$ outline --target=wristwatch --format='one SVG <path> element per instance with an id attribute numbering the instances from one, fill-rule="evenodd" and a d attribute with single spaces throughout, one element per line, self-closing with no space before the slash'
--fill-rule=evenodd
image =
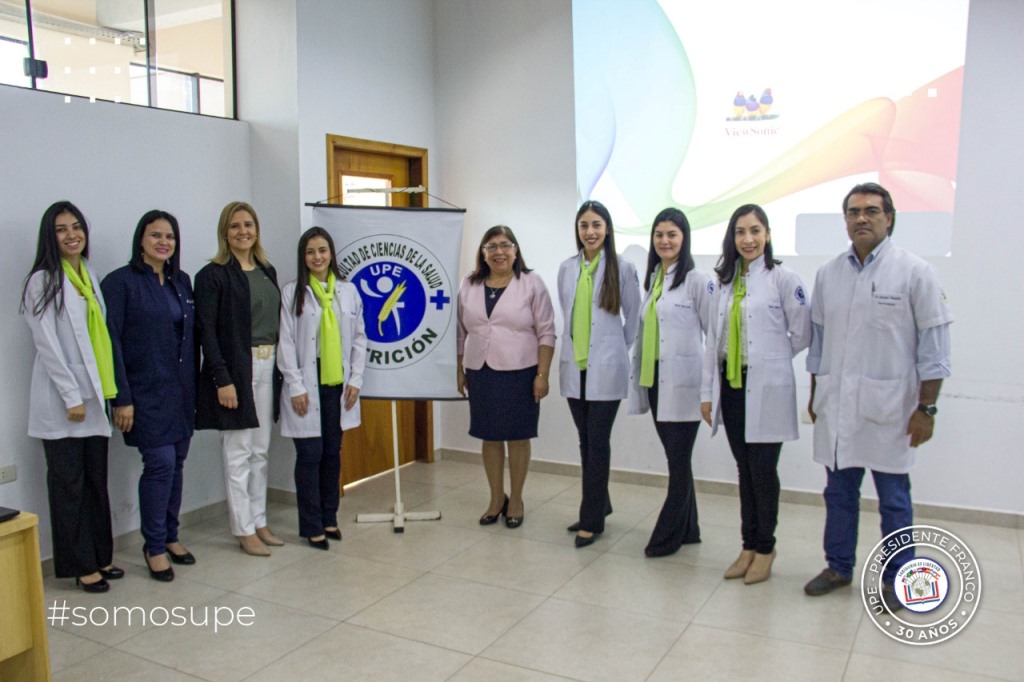
<path id="1" fill-rule="evenodd" d="M 928 416 L 934 418 L 937 413 L 937 406 L 934 404 L 927 405 L 920 403 L 917 407 L 918 411 L 922 412 Z"/>

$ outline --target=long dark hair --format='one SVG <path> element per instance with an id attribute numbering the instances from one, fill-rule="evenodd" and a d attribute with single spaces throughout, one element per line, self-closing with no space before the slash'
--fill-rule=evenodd
<path id="1" fill-rule="evenodd" d="M 606 237 L 603 245 L 605 264 L 604 276 L 599 298 L 599 307 L 612 314 L 619 315 L 621 307 L 620 279 L 617 254 L 614 243 L 614 235 L 613 222 L 609 212 L 603 204 L 594 200 L 588 200 L 581 205 L 577 212 L 574 227 L 577 250 L 584 250 L 584 245 L 579 235 L 578 225 L 580 217 L 588 211 L 592 211 L 602 218 L 606 225 Z"/>
<path id="2" fill-rule="evenodd" d="M 476 256 L 476 267 L 469 277 L 470 283 L 475 284 L 483 282 L 490 274 L 490 269 L 483 254 L 483 246 L 490 240 L 499 235 L 506 237 L 509 241 L 515 245 L 515 257 L 512 268 L 515 277 L 519 278 L 521 274 L 531 272 L 531 269 L 526 266 L 519 243 L 510 227 L 503 225 L 497 225 L 487 229 L 482 238 Z"/>
<path id="3" fill-rule="evenodd" d="M 689 271 L 694 269 L 695 265 L 691 252 L 691 230 L 688 220 L 685 215 L 680 209 L 671 207 L 663 210 L 655 217 L 652 226 L 648 260 L 644 286 L 646 291 L 650 291 L 652 275 L 661 261 L 654 246 L 654 233 L 657 226 L 663 222 L 671 222 L 681 230 L 683 237 L 683 242 L 672 281 L 669 290 L 677 288 L 684 280 Z"/>
<path id="4" fill-rule="evenodd" d="M 301 235 L 298 244 L 298 254 L 297 277 L 294 301 L 294 313 L 297 317 L 302 314 L 307 292 L 306 286 L 309 281 L 310 272 L 305 260 L 305 253 L 308 243 L 312 238 L 319 237 L 324 238 L 328 245 L 330 256 L 329 271 L 333 272 L 338 281 L 345 279 L 341 274 L 337 262 L 334 242 L 330 234 L 322 227 L 315 226 L 310 228 Z"/>
<path id="5" fill-rule="evenodd" d="M 727 284 L 731 282 L 735 275 L 737 261 L 741 259 L 735 243 L 736 225 L 740 217 L 753 213 L 758 220 L 766 229 L 766 237 L 770 236 L 770 228 L 767 215 L 759 205 L 753 204 L 746 204 L 736 209 L 729 220 L 727 230 L 723 239 L 722 255 L 719 259 L 715 269 L 721 284 Z M 769 238 L 766 242 L 763 256 L 766 269 L 770 270 L 782 261 L 773 258 L 772 244 Z"/>
<path id="6" fill-rule="evenodd" d="M 44 213 L 40 222 L 35 260 L 24 282 L 19 312 L 24 313 L 27 308 L 26 303 L 28 281 L 35 272 L 42 271 L 46 273 L 43 292 L 39 299 L 30 303 L 32 316 L 40 316 L 52 303 L 59 314 L 64 309 L 63 270 L 55 225 L 57 217 L 66 212 L 72 214 L 81 226 L 86 240 L 81 256 L 87 260 L 90 242 L 87 222 L 82 212 L 71 201 L 62 200 L 51 205 Z"/>
<path id="7" fill-rule="evenodd" d="M 178 272 L 181 255 L 181 241 L 178 221 L 172 214 L 161 210 L 150 210 L 139 219 L 134 235 L 132 252 L 129 264 L 135 271 L 145 272 L 146 265 L 143 256 L 142 243 L 146 228 L 153 223 L 161 219 L 165 220 L 170 224 L 175 240 L 175 248 L 173 253 L 164 264 L 164 275 L 168 278 L 174 278 Z"/>

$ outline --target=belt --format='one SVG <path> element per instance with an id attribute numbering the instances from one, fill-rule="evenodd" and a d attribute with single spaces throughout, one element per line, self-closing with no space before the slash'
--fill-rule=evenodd
<path id="1" fill-rule="evenodd" d="M 253 358 L 264 360 L 269 359 L 274 356 L 275 349 L 275 345 L 261 345 L 252 347 L 252 354 Z"/>

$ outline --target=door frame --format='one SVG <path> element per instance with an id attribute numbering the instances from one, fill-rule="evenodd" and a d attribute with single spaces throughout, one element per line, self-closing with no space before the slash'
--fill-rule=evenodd
<path id="1" fill-rule="evenodd" d="M 328 203 L 339 203 L 343 192 L 338 179 L 338 172 L 335 161 L 336 151 L 347 150 L 358 152 L 379 154 L 401 158 L 407 161 L 409 174 L 409 186 L 428 186 L 428 150 L 424 148 L 375 141 L 338 135 L 326 134 L 326 142 Z M 427 207 L 428 198 L 425 192 L 408 194 L 409 206 L 423 208 Z"/>

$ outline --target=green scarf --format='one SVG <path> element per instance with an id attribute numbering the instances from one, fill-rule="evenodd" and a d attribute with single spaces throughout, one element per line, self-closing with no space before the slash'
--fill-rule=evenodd
<path id="1" fill-rule="evenodd" d="M 602 252 L 600 251 L 591 263 L 587 265 L 582 253 L 580 259 L 580 274 L 577 285 L 573 309 L 572 330 L 574 357 L 576 363 L 581 371 L 586 370 L 589 351 L 591 320 L 594 290 L 593 276 L 599 264 Z"/>
<path id="2" fill-rule="evenodd" d="M 87 328 L 97 367 L 104 399 L 113 399 L 117 394 L 111 340 L 102 310 L 95 295 L 93 286 L 84 261 L 81 266 L 81 277 L 68 261 L 62 258 L 62 267 L 65 274 L 79 293 L 87 301 Z"/>
<path id="3" fill-rule="evenodd" d="M 746 281 L 738 269 L 733 281 L 733 300 L 730 312 L 729 325 L 729 335 L 727 340 L 726 377 L 731 387 L 737 389 L 742 387 L 742 318 L 741 304 L 746 294 Z"/>
<path id="4" fill-rule="evenodd" d="M 639 386 L 649 388 L 653 386 L 655 367 L 659 354 L 659 325 L 656 308 L 657 303 L 663 291 L 664 273 L 660 264 L 656 268 L 655 282 L 652 289 L 648 308 L 644 320 L 644 327 L 641 358 L 641 368 Z"/>
<path id="5" fill-rule="evenodd" d="M 340 328 L 332 306 L 333 296 L 336 279 L 334 272 L 328 272 L 326 291 L 322 283 L 310 274 L 309 284 L 322 309 L 320 333 L 320 384 L 324 386 L 333 386 L 342 384 L 344 379 L 342 349 Z"/>

